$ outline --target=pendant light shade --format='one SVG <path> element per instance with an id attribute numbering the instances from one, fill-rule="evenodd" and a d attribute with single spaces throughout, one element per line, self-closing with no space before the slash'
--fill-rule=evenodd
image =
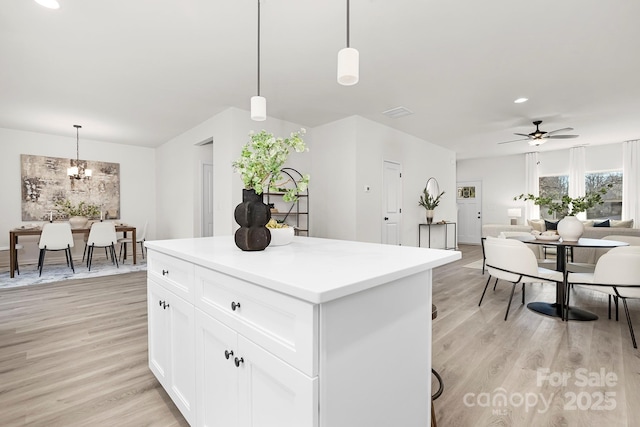
<path id="1" fill-rule="evenodd" d="M 266 98 L 260 96 L 260 31 L 260 23 L 260 4 L 262 0 L 257 0 L 258 2 L 257 36 L 257 96 L 251 97 L 251 119 L 255 121 L 262 121 L 266 120 L 267 115 L 266 110 Z"/>
<path id="2" fill-rule="evenodd" d="M 252 96 L 251 99 L 251 119 L 255 121 L 262 121 L 266 120 L 266 98 L 259 96 Z"/>
<path id="3" fill-rule="evenodd" d="M 359 80 L 359 52 L 355 49 L 350 47 L 350 1 L 347 0 L 347 10 L 346 43 L 347 47 L 339 51 L 338 56 L 337 80 L 339 84 L 346 86 L 355 85 Z"/>
<path id="4" fill-rule="evenodd" d="M 348 47 L 340 50 L 338 54 L 338 71 L 337 80 L 339 84 L 346 86 L 355 85 L 359 80 L 359 51 L 353 48 Z"/>

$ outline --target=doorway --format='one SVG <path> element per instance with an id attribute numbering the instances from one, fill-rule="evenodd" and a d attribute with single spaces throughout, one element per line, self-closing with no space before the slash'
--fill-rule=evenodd
<path id="1" fill-rule="evenodd" d="M 457 191 L 458 225 L 458 242 L 468 244 L 480 244 L 481 240 L 482 218 L 482 188 L 481 181 L 466 181 L 457 183 Z"/>
<path id="2" fill-rule="evenodd" d="M 201 237 L 209 237 L 213 236 L 213 163 L 202 163 L 202 185 L 201 222 L 202 220 L 201 229 Z"/>

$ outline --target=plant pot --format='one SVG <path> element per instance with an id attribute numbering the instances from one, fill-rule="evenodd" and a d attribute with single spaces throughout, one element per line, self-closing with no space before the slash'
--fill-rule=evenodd
<path id="1" fill-rule="evenodd" d="M 433 222 L 434 214 L 434 210 L 426 210 L 426 220 L 428 224 L 431 224 Z"/>
<path id="2" fill-rule="evenodd" d="M 271 235 L 271 241 L 270 246 L 278 246 L 290 244 L 295 234 L 295 231 L 293 227 L 285 227 L 283 228 L 269 228 Z"/>
<path id="3" fill-rule="evenodd" d="M 72 229 L 82 229 L 87 227 L 88 223 L 88 219 L 87 217 L 79 216 L 73 216 L 69 218 L 69 222 Z"/>
<path id="4" fill-rule="evenodd" d="M 235 233 L 235 244 L 244 251 L 257 251 L 264 250 L 269 244 L 271 240 L 270 230 L 265 227 L 271 217 L 270 210 L 268 206 L 262 202 L 262 195 L 255 194 L 255 190 L 243 189 L 243 202 L 236 206 L 234 213 L 235 221 L 241 226 Z"/>
<path id="5" fill-rule="evenodd" d="M 561 238 L 565 241 L 577 241 L 581 237 L 584 232 L 584 227 L 583 223 L 574 216 L 566 216 L 558 222 L 557 227 L 557 231 Z"/>

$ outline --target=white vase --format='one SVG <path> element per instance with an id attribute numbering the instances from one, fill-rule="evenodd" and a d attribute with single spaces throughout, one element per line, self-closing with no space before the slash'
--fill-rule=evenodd
<path id="1" fill-rule="evenodd" d="M 426 210 L 426 219 L 428 224 L 430 224 L 433 222 L 434 214 L 434 210 Z"/>
<path id="2" fill-rule="evenodd" d="M 86 227 L 88 223 L 88 219 L 87 217 L 79 216 L 73 216 L 69 218 L 69 222 L 72 229 L 79 229 L 86 228 Z"/>
<path id="3" fill-rule="evenodd" d="M 577 241 L 581 237 L 584 232 L 584 227 L 583 223 L 574 216 L 566 216 L 558 222 L 557 227 L 557 231 L 561 238 L 565 241 Z"/>

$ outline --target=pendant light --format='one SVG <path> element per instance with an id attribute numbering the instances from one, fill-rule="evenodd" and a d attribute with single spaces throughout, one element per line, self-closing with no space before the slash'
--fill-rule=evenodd
<path id="1" fill-rule="evenodd" d="M 347 0 L 347 28 L 346 35 L 347 47 L 340 50 L 338 54 L 338 63 L 337 80 L 339 84 L 346 86 L 355 85 L 359 80 L 359 51 L 350 47 L 350 1 Z"/>
<path id="2" fill-rule="evenodd" d="M 79 129 L 83 127 L 80 125 L 72 125 L 76 128 L 77 142 L 76 149 L 77 147 L 77 155 L 75 165 L 68 168 L 67 171 L 68 177 L 79 180 L 83 178 L 90 178 L 92 175 L 92 170 L 86 168 L 81 172 L 79 168 L 80 164 L 79 157 Z"/>
<path id="3" fill-rule="evenodd" d="M 255 121 L 265 121 L 267 116 L 266 111 L 266 99 L 260 95 L 260 6 L 261 0 L 258 0 L 258 10 L 257 43 L 257 96 L 251 97 L 251 119 Z"/>

